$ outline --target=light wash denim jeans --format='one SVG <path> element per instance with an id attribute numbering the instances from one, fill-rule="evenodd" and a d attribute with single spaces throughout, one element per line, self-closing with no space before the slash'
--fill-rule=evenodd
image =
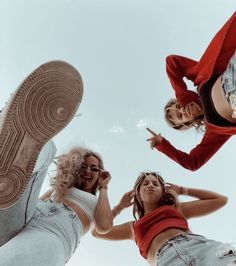
<path id="1" fill-rule="evenodd" d="M 173 238 L 165 242 L 156 253 L 156 259 L 157 257 L 156 265 L 161 266 L 227 266 L 236 265 L 236 253 L 235 248 L 230 245 L 222 244 L 224 243 L 218 241 L 210 240 L 202 236 L 193 234 L 184 234 Z"/>
<path id="2" fill-rule="evenodd" d="M 225 95 L 225 97 L 228 101 L 229 99 L 229 95 L 232 93 L 236 94 L 236 51 L 233 56 L 231 58 L 226 69 L 222 75 L 221 80 L 222 87 Z"/>
<path id="3" fill-rule="evenodd" d="M 76 214 L 70 209 L 60 203 L 54 203 L 49 200 L 45 202 L 38 200 L 41 187 L 48 169 L 54 157 L 56 150 L 54 143 L 50 141 L 42 150 L 37 161 L 32 177 L 24 193 L 18 202 L 14 205 L 6 209 L 0 211 L 0 266 L 63 266 L 71 257 L 79 243 L 83 230 L 82 223 Z"/>

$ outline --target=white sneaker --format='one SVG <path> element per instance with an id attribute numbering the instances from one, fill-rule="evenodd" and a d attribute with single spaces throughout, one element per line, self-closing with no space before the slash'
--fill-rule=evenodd
<path id="1" fill-rule="evenodd" d="M 1 114 L 0 131 L 0 208 L 6 208 L 15 204 L 23 193 L 30 179 L 39 153 L 43 146 L 54 136 L 68 124 L 76 112 L 81 101 L 83 93 L 83 86 L 81 77 L 79 73 L 74 67 L 67 63 L 62 61 L 51 61 L 40 66 L 27 77 L 12 96 Z"/>

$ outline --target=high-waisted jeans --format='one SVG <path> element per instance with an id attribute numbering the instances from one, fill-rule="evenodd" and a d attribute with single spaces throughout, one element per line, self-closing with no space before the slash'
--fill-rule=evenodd
<path id="1" fill-rule="evenodd" d="M 193 234 L 184 234 L 172 238 L 165 242 L 159 249 L 156 254 L 156 265 L 159 266 L 227 266 L 236 265 L 236 253 L 235 248 L 228 244 L 227 245 L 215 240 L 210 240 L 202 236 Z"/>
<path id="2" fill-rule="evenodd" d="M 231 58 L 226 69 L 222 75 L 221 82 L 225 96 L 226 99 L 228 100 L 230 94 L 232 93 L 236 94 L 236 51 L 233 56 Z"/>
<path id="3" fill-rule="evenodd" d="M 37 161 L 32 177 L 24 193 L 18 202 L 11 207 L 0 211 L 0 266 L 64 266 L 74 252 L 79 243 L 81 237 L 83 233 L 83 229 L 82 224 L 78 216 L 71 209 L 60 203 L 56 203 L 49 200 L 45 202 L 38 200 L 41 187 L 49 166 L 53 160 L 56 150 L 53 142 L 49 142 L 42 150 Z"/>

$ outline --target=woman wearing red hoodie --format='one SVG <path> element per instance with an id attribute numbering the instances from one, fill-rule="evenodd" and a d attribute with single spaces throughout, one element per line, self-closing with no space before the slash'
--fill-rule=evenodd
<path id="1" fill-rule="evenodd" d="M 236 11 L 217 33 L 210 43 L 199 62 L 193 60 L 185 57 L 174 55 L 168 56 L 166 60 L 166 67 L 168 76 L 175 92 L 176 98 L 169 101 L 165 108 L 165 116 L 168 123 L 171 127 L 180 130 L 187 129 L 191 127 L 205 127 L 205 132 L 201 143 L 188 153 L 179 150 L 172 146 L 170 142 L 160 135 L 149 129 L 148 130 L 152 135 L 149 139 L 152 148 L 154 147 L 184 167 L 193 171 L 198 169 L 208 161 L 231 136 L 236 134 L 236 36 Z M 197 93 L 191 90 L 188 90 L 183 78 L 190 79 L 197 88 Z"/>

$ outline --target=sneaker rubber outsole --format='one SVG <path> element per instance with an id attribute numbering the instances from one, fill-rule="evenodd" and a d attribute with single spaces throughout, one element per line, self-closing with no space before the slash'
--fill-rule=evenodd
<path id="1" fill-rule="evenodd" d="M 38 156 L 40 151 L 45 144 L 68 124 L 75 114 L 82 99 L 83 93 L 83 84 L 82 79 L 79 73 L 74 67 L 67 63 L 62 61 L 51 61 L 40 66 L 29 75 L 21 84 L 12 96 L 3 112 L 0 127 L 0 208 L 7 208 L 15 204 L 24 192 L 30 179 Z"/>

